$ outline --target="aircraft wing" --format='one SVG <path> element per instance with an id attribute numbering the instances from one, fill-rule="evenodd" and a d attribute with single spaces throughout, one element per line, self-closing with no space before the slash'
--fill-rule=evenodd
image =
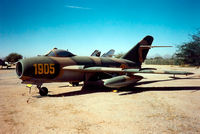
<path id="1" fill-rule="evenodd" d="M 120 68 L 108 67 L 87 67 L 75 65 L 71 66 L 66 66 L 62 68 L 65 70 L 75 71 L 84 72 L 99 72 L 116 73 L 141 73 L 158 74 L 165 74 L 182 75 L 190 75 L 194 73 L 183 71 L 174 71 L 158 70 L 152 70 L 146 69 L 148 70 L 142 69 L 124 69 Z"/>

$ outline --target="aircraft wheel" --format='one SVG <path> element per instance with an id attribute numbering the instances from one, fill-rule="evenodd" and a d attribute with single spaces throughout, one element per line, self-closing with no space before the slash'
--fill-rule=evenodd
<path id="1" fill-rule="evenodd" d="M 39 91 L 39 94 L 42 96 L 47 96 L 48 92 L 48 89 L 46 87 L 42 87 Z"/>
<path id="2" fill-rule="evenodd" d="M 75 86 L 79 86 L 79 82 L 72 82 L 73 88 Z"/>

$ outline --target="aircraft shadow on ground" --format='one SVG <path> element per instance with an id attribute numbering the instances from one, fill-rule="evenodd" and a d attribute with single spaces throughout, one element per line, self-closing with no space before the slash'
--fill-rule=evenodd
<path id="1" fill-rule="evenodd" d="M 15 70 L 15 68 L 0 68 L 0 70 Z"/>
<path id="2" fill-rule="evenodd" d="M 82 87 L 82 89 L 78 91 L 75 91 L 63 93 L 51 95 L 47 95 L 50 97 L 61 97 L 74 96 L 88 94 L 96 93 L 101 92 L 110 92 L 113 90 L 111 88 L 101 87 L 102 88 L 98 87 Z"/>
<path id="3" fill-rule="evenodd" d="M 149 91 L 176 91 L 191 90 L 200 90 L 200 86 L 190 86 L 186 87 L 182 86 L 180 88 L 180 86 L 178 87 L 134 87 L 133 90 L 125 90 L 122 92 L 127 91 L 126 93 L 118 94 L 121 95 L 127 95 L 139 93 Z"/>
<path id="4" fill-rule="evenodd" d="M 189 77 L 191 78 L 179 78 L 173 79 L 159 80 L 149 81 L 139 82 L 134 85 L 135 86 L 123 88 L 117 90 L 117 93 L 120 95 L 127 95 L 139 93 L 149 91 L 173 91 L 190 90 L 200 90 L 200 86 L 191 86 L 167 87 L 137 87 L 138 85 L 142 85 L 147 84 L 159 82 L 170 81 L 180 79 L 197 79 L 195 78 Z M 69 92 L 57 94 L 52 95 L 48 95 L 48 97 L 64 97 L 73 96 L 89 94 L 101 92 L 111 92 L 116 89 L 109 88 L 101 86 L 95 86 L 97 87 L 91 86 L 93 87 L 82 87 L 82 90 Z"/>
<path id="5" fill-rule="evenodd" d="M 59 86 L 59 88 L 67 87 L 71 87 L 69 85 L 65 85 L 63 86 Z M 83 84 L 79 84 L 79 86 L 83 86 Z"/>

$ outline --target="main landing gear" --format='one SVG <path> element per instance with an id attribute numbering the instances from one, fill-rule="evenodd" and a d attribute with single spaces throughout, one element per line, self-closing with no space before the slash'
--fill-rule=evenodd
<path id="1" fill-rule="evenodd" d="M 72 82 L 72 86 L 75 87 L 75 86 L 79 86 L 79 82 Z"/>
<path id="2" fill-rule="evenodd" d="M 73 87 L 78 86 L 79 86 L 79 82 L 69 82 Z"/>
<path id="3" fill-rule="evenodd" d="M 39 90 L 39 94 L 42 96 L 47 96 L 48 92 L 48 89 L 45 87 L 41 87 L 41 85 L 37 85 L 37 87 Z"/>

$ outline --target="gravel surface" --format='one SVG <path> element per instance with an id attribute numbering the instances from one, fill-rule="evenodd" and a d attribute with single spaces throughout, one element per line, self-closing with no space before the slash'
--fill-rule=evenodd
<path id="1" fill-rule="evenodd" d="M 49 96 L 45 97 L 40 97 L 37 88 L 33 86 L 30 95 L 27 88 L 25 87 L 17 77 L 14 69 L 5 70 L 7 69 L 0 70 L 0 134 L 12 133 L 15 134 L 31 133 L 36 134 L 45 133 L 52 134 L 56 133 L 79 134 L 132 134 L 170 133 L 181 133 L 200 134 L 200 69 L 188 67 L 166 66 L 153 66 L 147 65 L 144 67 L 155 67 L 164 70 L 181 70 L 194 72 L 195 74 L 191 76 L 181 76 L 176 79 L 170 78 L 170 75 L 146 74 L 141 75 L 146 78 L 139 82 L 137 86 L 132 88 L 128 88 L 115 92 L 113 92 L 107 89 L 101 89 L 97 87 L 93 87 L 86 91 L 81 91 L 81 86 L 76 87 L 72 87 L 67 83 L 58 83 L 44 84 L 49 90 Z"/>

